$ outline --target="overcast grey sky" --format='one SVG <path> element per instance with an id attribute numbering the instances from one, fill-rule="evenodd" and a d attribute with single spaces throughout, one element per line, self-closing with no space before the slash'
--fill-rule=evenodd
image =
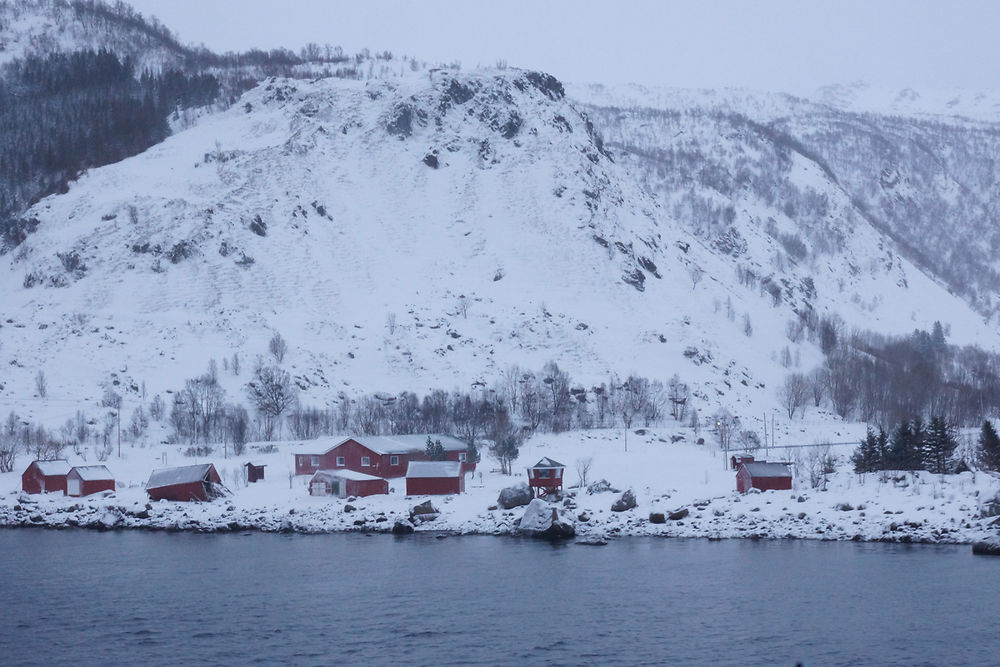
<path id="1" fill-rule="evenodd" d="M 365 47 L 410 55 L 432 62 L 461 61 L 464 67 L 493 63 L 502 57 L 512 66 L 542 69 L 568 81 L 703 87 L 736 86 L 805 93 L 825 84 L 864 80 L 877 86 L 927 88 L 996 88 L 1000 75 L 1000 1 L 990 0 L 691 0 L 509 0 L 489 2 L 455 0 L 129 0 L 143 15 L 155 15 L 186 43 L 202 43 L 216 51 L 285 47 L 295 50 L 309 42 L 336 44 L 351 54 Z"/>

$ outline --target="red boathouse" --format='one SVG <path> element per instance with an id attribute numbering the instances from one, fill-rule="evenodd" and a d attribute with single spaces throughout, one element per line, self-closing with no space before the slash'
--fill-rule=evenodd
<path id="1" fill-rule="evenodd" d="M 362 497 L 381 494 L 389 494 L 388 481 L 382 478 L 349 470 L 320 470 L 314 474 L 309 483 L 309 491 L 311 496 L 320 496 L 331 495 L 343 498 L 354 496 Z"/>
<path id="2" fill-rule="evenodd" d="M 71 467 L 66 460 L 40 461 L 36 460 L 31 463 L 22 475 L 22 490 L 27 493 L 34 494 L 53 492 L 57 491 L 66 492 L 66 479 Z"/>
<path id="3" fill-rule="evenodd" d="M 313 474 L 319 470 L 333 470 L 344 469 L 388 479 L 404 477 L 410 461 L 427 461 L 426 447 L 428 438 L 435 442 L 440 442 L 448 460 L 460 463 L 464 472 L 474 471 L 476 464 L 467 462 L 467 444 L 451 436 L 419 434 L 415 435 L 373 436 L 355 436 L 338 440 L 324 439 L 331 445 L 319 453 L 294 453 L 294 469 L 296 475 Z"/>
<path id="4" fill-rule="evenodd" d="M 443 495 L 464 493 L 465 487 L 465 474 L 461 463 L 457 461 L 416 461 L 409 464 L 406 475 L 406 495 Z"/>
<path id="5" fill-rule="evenodd" d="M 527 469 L 529 486 L 536 497 L 542 497 L 559 491 L 562 487 L 565 465 L 546 457 L 545 457 L 533 466 Z"/>
<path id="6" fill-rule="evenodd" d="M 211 500 L 227 493 L 213 464 L 201 464 L 187 466 L 159 469 L 153 471 L 146 485 L 146 491 L 152 500 L 199 501 Z"/>
<path id="7" fill-rule="evenodd" d="M 792 490 L 792 475 L 789 464 L 785 463 L 757 462 L 741 463 L 736 475 L 737 490 L 741 493 L 746 493 L 752 488 L 760 490 Z"/>
<path id="8" fill-rule="evenodd" d="M 104 491 L 114 491 L 115 487 L 114 477 L 108 468 L 103 465 L 93 465 L 89 466 L 77 466 L 72 468 L 66 476 L 66 495 L 76 497 L 85 496 Z"/>

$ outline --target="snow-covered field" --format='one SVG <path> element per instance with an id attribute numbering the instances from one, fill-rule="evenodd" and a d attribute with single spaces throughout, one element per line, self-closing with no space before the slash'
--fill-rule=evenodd
<path id="1" fill-rule="evenodd" d="M 566 484 L 577 485 L 577 460 L 592 457 L 588 482 L 607 480 L 616 491 L 590 494 L 584 489 L 570 488 L 559 503 L 576 521 L 577 538 L 588 540 L 637 535 L 722 538 L 747 537 L 968 543 L 996 533 L 981 515 L 982 505 L 1000 492 L 1000 480 L 984 473 L 939 476 L 923 472 L 857 476 L 847 461 L 851 445 L 833 446 L 830 451 L 840 457 L 838 470 L 816 489 L 810 482 L 808 455 L 788 450 L 758 451 L 758 459 L 797 461 L 793 490 L 738 495 L 733 471 L 724 469 L 724 456 L 713 444 L 698 445 L 691 431 L 643 429 L 630 431 L 627 452 L 622 429 L 537 435 L 524 444 L 511 477 L 493 470 L 488 455 L 468 479 L 464 495 L 406 497 L 404 479 L 390 480 L 390 495 L 351 499 L 308 496 L 306 476 L 292 477 L 292 452 L 310 449 L 309 442 L 281 442 L 273 453 L 261 454 L 254 444 L 243 457 L 199 459 L 182 456 L 180 447 L 124 448 L 121 460 L 113 456 L 107 463 L 119 482 L 118 491 L 106 497 L 70 498 L 55 494 L 29 496 L 20 492 L 20 473 L 0 474 L 0 525 L 210 531 L 254 530 L 295 532 L 390 531 L 396 521 L 408 521 L 411 508 L 429 498 L 441 514 L 434 520 L 416 525 L 416 530 L 460 534 L 515 534 L 524 508 L 496 509 L 499 490 L 525 480 L 525 468 L 545 455 L 566 464 Z M 143 486 L 150 470 L 165 463 L 170 466 L 212 461 L 233 495 L 210 503 L 149 502 Z M 248 485 L 242 483 L 241 467 L 246 461 L 267 465 L 265 481 Z M 637 508 L 613 513 L 610 506 L 630 487 L 636 495 Z M 687 516 L 660 524 L 649 523 L 650 512 L 670 513 L 687 508 Z M 670 442 L 677 434 L 686 436 L 683 441 Z M 19 471 L 29 462 L 22 458 Z"/>

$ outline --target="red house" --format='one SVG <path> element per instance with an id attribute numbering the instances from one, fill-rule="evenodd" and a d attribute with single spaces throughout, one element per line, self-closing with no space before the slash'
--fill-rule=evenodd
<path id="1" fill-rule="evenodd" d="M 192 500 L 206 501 L 227 493 L 213 464 L 200 464 L 187 466 L 159 469 L 153 471 L 146 485 L 146 491 L 152 500 L 194 501 Z"/>
<path id="2" fill-rule="evenodd" d="M 85 496 L 104 491 L 115 491 L 115 481 L 113 475 L 105 465 L 93 465 L 91 466 L 77 466 L 72 468 L 66 476 L 66 496 Z"/>
<path id="3" fill-rule="evenodd" d="M 529 487 L 534 495 L 540 497 L 557 492 L 562 488 L 565 465 L 546 457 L 545 457 L 533 466 L 527 469 Z"/>
<path id="4" fill-rule="evenodd" d="M 43 461 L 36 460 L 31 463 L 22 475 L 22 491 L 31 494 L 37 494 L 57 491 L 66 492 L 66 480 L 70 467 L 67 461 L 63 460 Z"/>
<path id="5" fill-rule="evenodd" d="M 312 496 L 334 495 L 343 498 L 350 496 L 362 497 L 380 494 L 389 494 L 388 481 L 382 478 L 349 470 L 343 469 L 341 470 L 320 470 L 314 474 L 309 483 L 309 491 Z"/>
<path id="6" fill-rule="evenodd" d="M 442 495 L 463 493 L 465 489 L 465 474 L 459 461 L 417 461 L 409 463 L 406 475 L 406 495 Z"/>
<path id="7" fill-rule="evenodd" d="M 353 436 L 336 441 L 322 453 L 310 454 L 306 453 L 294 454 L 295 475 L 313 474 L 319 470 L 333 470 L 344 469 L 385 478 L 397 478 L 405 476 L 410 461 L 427 461 L 426 448 L 428 438 L 436 442 L 440 441 L 448 460 L 460 463 L 464 472 L 473 471 L 476 464 L 467 462 L 467 444 L 451 436 L 421 434 L 417 435 L 376 436 Z"/>
<path id="8" fill-rule="evenodd" d="M 752 488 L 763 490 L 790 490 L 792 486 L 792 474 L 788 463 L 751 462 L 740 464 L 736 475 L 737 489 L 740 493 L 746 493 Z"/>

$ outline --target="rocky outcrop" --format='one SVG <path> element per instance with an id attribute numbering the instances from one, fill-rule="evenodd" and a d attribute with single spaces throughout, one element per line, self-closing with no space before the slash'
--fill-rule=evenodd
<path id="1" fill-rule="evenodd" d="M 634 493 L 631 489 L 627 489 L 619 499 L 612 504 L 611 511 L 616 512 L 622 512 L 637 507 L 637 502 Z"/>
<path id="2" fill-rule="evenodd" d="M 571 538 L 575 536 L 575 526 L 571 516 L 563 512 L 557 507 L 551 505 L 540 499 L 533 499 L 527 506 L 519 524 L 518 532 L 524 535 L 543 539 L 556 540 Z"/>
<path id="3" fill-rule="evenodd" d="M 430 500 L 429 500 L 413 507 L 410 511 L 410 519 L 413 521 L 419 522 L 434 521 L 439 515 L 439 510 L 435 508 Z"/>
<path id="4" fill-rule="evenodd" d="M 527 484 L 522 482 L 522 483 L 502 489 L 497 500 L 499 506 L 505 510 L 528 505 L 534 497 L 530 488 Z"/>

